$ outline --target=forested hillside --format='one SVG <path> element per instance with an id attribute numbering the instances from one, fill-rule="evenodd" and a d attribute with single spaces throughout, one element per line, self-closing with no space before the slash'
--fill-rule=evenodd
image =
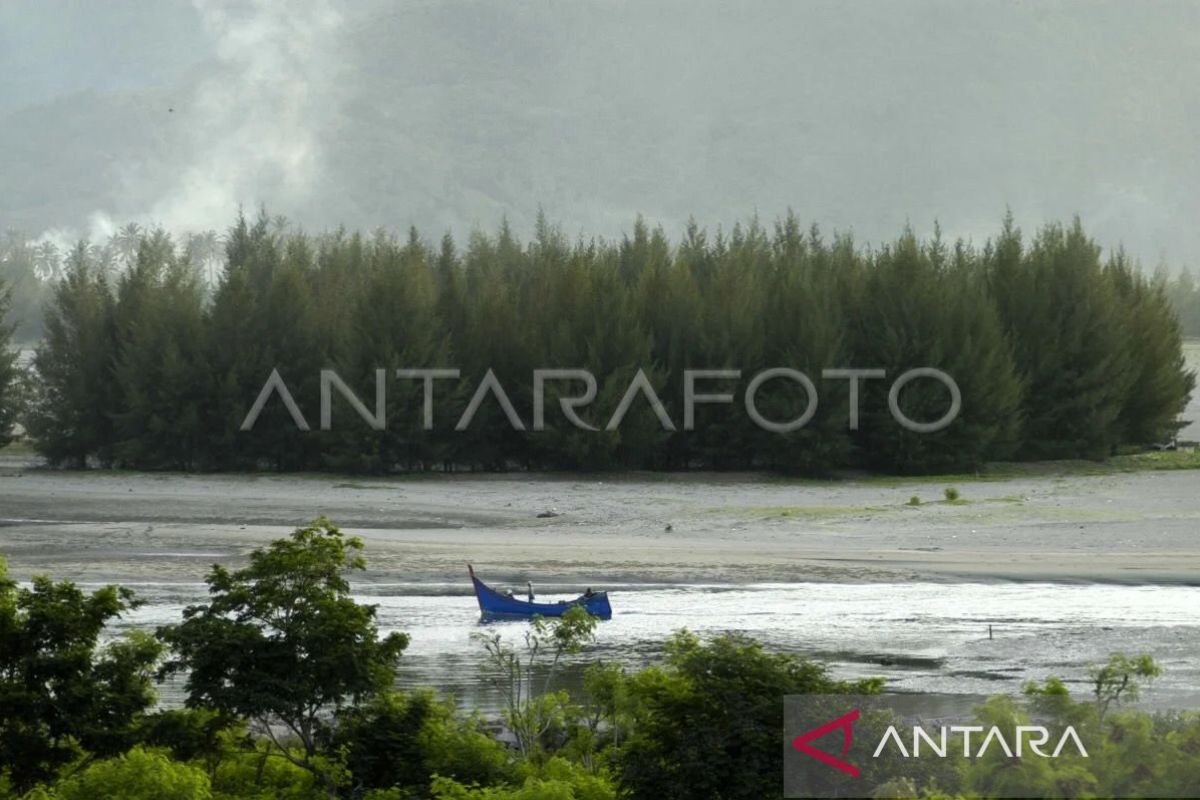
<path id="1" fill-rule="evenodd" d="M 107 237 L 114 222 L 160 223 L 173 230 L 224 227 L 234 206 L 264 204 L 315 230 L 335 220 L 356 228 L 415 224 L 430 234 L 495 226 L 504 214 L 519 232 L 532 230 L 539 202 L 576 233 L 618 236 L 638 211 L 679 231 L 690 214 L 712 222 L 791 207 L 874 243 L 895 234 L 907 220 L 941 220 L 947 231 L 983 241 L 995 216 L 1008 203 L 1026 227 L 1079 212 L 1107 248 L 1121 242 L 1144 259 L 1199 263 L 1193 110 L 1200 65 L 1191 54 L 1194 10 L 1157 16 L 1119 3 L 1103 14 L 1081 14 L 1068 7 L 1029 9 L 953 3 L 917 14 L 902 6 L 829 2 L 750 4 L 731 13 L 728 3 L 517 2 L 501 6 L 469 0 L 397 4 L 380 0 L 297 0 L 289 4 L 135 3 L 80 8 L 82 22 L 67 24 L 51 5 L 10 14 L 0 67 L 0 228 L 15 227 L 35 238 L 56 230 Z M 39 53 L 33 26 L 22 37 L 21 17 L 45 17 L 51 30 L 62 22 L 61 44 Z M 1097 53 L 1123 52 L 1119 63 Z"/>

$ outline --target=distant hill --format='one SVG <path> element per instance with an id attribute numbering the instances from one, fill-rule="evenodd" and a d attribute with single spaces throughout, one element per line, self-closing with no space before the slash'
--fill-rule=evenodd
<path id="1" fill-rule="evenodd" d="M 431 234 L 494 227 L 505 214 L 518 232 L 531 232 L 539 204 L 571 234 L 618 236 L 640 211 L 678 236 L 690 214 L 711 227 L 761 212 L 769 221 L 786 210 L 876 242 L 910 222 L 926 233 L 938 219 L 949 236 L 984 237 L 1009 207 L 1027 226 L 1080 213 L 1105 245 L 1124 244 L 1147 264 L 1200 259 L 1194 187 L 1200 180 L 1190 109 L 1200 87 L 1200 62 L 1169 56 L 1190 51 L 1189 26 L 1175 16 L 1114 7 L 1099 15 L 1064 7 L 912 6 L 846 3 L 764 3 L 734 8 L 719 2 L 412 2 L 299 0 L 284 8 L 258 3 L 240 19 L 203 18 L 214 44 L 210 59 L 167 74 L 146 74 L 142 88 L 77 94 L 0 114 L 0 229 L 88 231 L 130 220 L 222 229 L 240 204 L 266 206 L 309 226 L 418 226 Z M 161 37 L 156 58 L 182 34 L 149 20 L 143 38 Z"/>

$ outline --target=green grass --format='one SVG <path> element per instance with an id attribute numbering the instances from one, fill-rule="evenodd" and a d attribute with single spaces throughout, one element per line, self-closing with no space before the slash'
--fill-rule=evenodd
<path id="1" fill-rule="evenodd" d="M 19 456 L 26 456 L 35 455 L 35 450 L 30 442 L 22 440 L 20 441 L 15 441 L 0 449 L 0 455 Z"/>
<path id="2" fill-rule="evenodd" d="M 1200 469 L 1200 448 L 1191 450 L 1155 451 L 1115 457 L 1108 462 L 1117 471 L 1175 470 L 1188 469 Z"/>
<path id="3" fill-rule="evenodd" d="M 1000 462 L 986 465 L 976 472 L 968 473 L 913 475 L 893 475 L 862 473 L 847 473 L 827 482 L 859 482 L 883 486 L 921 484 L 965 483 L 1023 478 L 1057 478 L 1151 471 L 1200 469 L 1200 449 L 1195 450 L 1151 451 L 1115 456 L 1105 461 L 1070 460 L 1030 462 Z"/>
<path id="4" fill-rule="evenodd" d="M 830 506 L 728 506 L 704 509 L 704 514 L 726 514 L 747 515 L 762 518 L 783 517 L 805 519 L 816 519 L 840 517 L 858 513 L 864 513 L 884 510 L 876 507 Z"/>

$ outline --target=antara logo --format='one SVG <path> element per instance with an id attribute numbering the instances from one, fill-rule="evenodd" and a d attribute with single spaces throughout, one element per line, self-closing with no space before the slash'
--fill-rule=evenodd
<path id="1" fill-rule="evenodd" d="M 872 755 L 878 758 L 890 741 L 904 757 L 920 757 L 922 740 L 937 757 L 946 758 L 950 750 L 950 739 L 960 735 L 962 743 L 962 756 L 969 758 L 981 758 L 994 743 L 1010 758 L 1022 758 L 1024 744 L 1034 755 L 1046 758 L 1057 758 L 1070 741 L 1082 758 L 1089 758 L 1088 753 L 1073 726 L 1069 726 L 1064 730 L 1052 752 L 1047 754 L 1041 748 L 1050 742 L 1050 731 L 1042 726 L 1029 726 L 1017 725 L 1012 740 L 1016 747 L 1011 747 L 999 726 L 993 726 L 986 730 L 983 726 L 941 726 L 940 735 L 936 740 L 924 727 L 916 726 L 912 727 L 911 750 L 907 749 L 895 726 L 889 726 Z M 972 752 L 971 745 L 972 734 L 980 734 L 978 749 Z"/>
<path id="2" fill-rule="evenodd" d="M 799 735 L 792 740 L 793 748 L 853 777 L 860 777 L 860 769 L 844 760 L 852 744 L 853 736 L 853 724 L 860 718 L 860 710 L 856 709 L 849 713 Z M 809 742 L 821 738 L 837 729 L 842 729 L 843 736 L 842 759 L 811 746 Z"/>
<path id="3" fill-rule="evenodd" d="M 1050 743 L 1051 735 L 1049 729 L 1036 725 L 1017 725 L 1010 740 L 999 726 L 956 725 L 939 727 L 937 737 L 924 727 L 915 724 L 911 729 L 911 747 L 907 747 L 897 727 L 892 725 L 884 732 L 872 754 L 872 758 L 879 758 L 890 746 L 906 758 L 921 758 L 923 745 L 937 757 L 944 758 L 959 752 L 959 748 L 951 748 L 952 739 L 961 738 L 961 754 L 968 758 L 981 758 L 993 745 L 1010 758 L 1021 758 L 1026 751 L 1043 758 L 1058 758 L 1069 743 L 1082 758 L 1089 758 L 1088 753 L 1073 726 L 1067 726 L 1051 753 L 1041 749 Z M 861 710 L 855 710 L 796 736 L 790 743 L 794 749 L 852 777 L 858 778 L 862 771 L 846 759 L 853 742 L 853 725 L 861 717 Z M 835 755 L 813 746 L 813 742 L 839 730 L 842 734 L 840 755 Z M 972 735 L 976 735 L 977 748 L 972 749 Z"/>

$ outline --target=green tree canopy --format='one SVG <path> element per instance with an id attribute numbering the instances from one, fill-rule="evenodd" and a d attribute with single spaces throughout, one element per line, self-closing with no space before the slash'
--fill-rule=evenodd
<path id="1" fill-rule="evenodd" d="M 783 726 L 783 696 L 790 694 L 870 694 L 878 692 L 883 682 L 877 679 L 846 683 L 830 678 L 824 666 L 792 655 L 767 652 L 758 642 L 727 634 L 706 642 L 685 631 L 669 640 L 665 665 L 641 671 L 629 678 L 628 690 L 635 709 L 632 732 L 616 760 L 620 787 L 632 797 L 652 797 L 664 800 L 691 800 L 696 797 L 751 800 L 779 795 L 783 765 L 780 737 Z"/>
<path id="2" fill-rule="evenodd" d="M 336 771 L 321 759 L 321 746 L 330 736 L 330 715 L 346 704 L 366 700 L 393 685 L 398 661 L 409 640 L 405 634 L 395 632 L 380 638 L 375 621 L 375 607 L 357 603 L 351 596 L 347 573 L 365 568 L 361 539 L 345 537 L 330 521 L 322 518 L 251 554 L 249 566 L 234 572 L 215 565 L 206 580 L 210 594 L 210 602 L 185 609 L 183 622 L 160 631 L 173 651 L 163 673 L 186 672 L 187 705 L 205 707 L 251 719 L 284 757 L 317 774 L 329 786 Z"/>
<path id="3" fill-rule="evenodd" d="M 86 594 L 70 582 L 54 582 L 44 576 L 35 577 L 30 588 L 21 588 L 8 577 L 4 561 L 0 558 L 0 768 L 17 788 L 29 788 L 33 783 L 51 778 L 57 770 L 87 752 L 102 757 L 123 752 L 135 741 L 136 722 L 154 701 L 153 672 L 162 647 L 148 634 L 136 634 L 101 647 L 100 637 L 105 625 L 139 604 L 131 590 L 110 586 Z"/>
<path id="4" fill-rule="evenodd" d="M 134 748 L 126 754 L 90 764 L 79 773 L 63 781 L 55 787 L 53 797 L 57 800 L 96 800 L 101 797 L 116 800 L 211 800 L 213 795 L 209 778 L 202 770 L 194 766 L 174 761 L 160 753 Z"/>
<path id="5" fill-rule="evenodd" d="M 45 319 L 45 335 L 34 355 L 34 401 L 28 425 L 40 451 L 52 463 L 85 466 L 89 457 L 94 457 L 104 464 L 112 463 L 114 439 L 112 416 L 116 407 L 118 386 L 112 377 L 115 353 L 114 320 L 114 300 L 105 273 L 92 263 L 84 246 L 80 245 L 70 255 L 65 276 L 57 285 Z"/>

